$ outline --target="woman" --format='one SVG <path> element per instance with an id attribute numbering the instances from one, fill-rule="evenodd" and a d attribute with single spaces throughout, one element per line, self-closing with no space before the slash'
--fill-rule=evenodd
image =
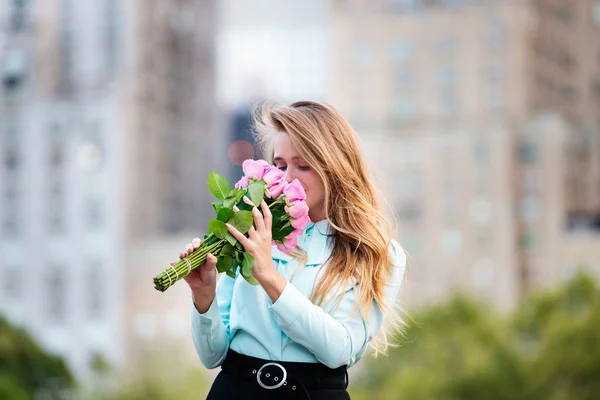
<path id="1" fill-rule="evenodd" d="M 254 225 L 246 237 L 229 225 L 229 230 L 255 258 L 252 274 L 261 285 L 253 287 L 240 277 L 233 279 L 223 274 L 216 283 L 216 258 L 210 254 L 206 263 L 185 278 L 192 291 L 193 302 L 192 319 L 193 341 L 201 362 L 208 368 L 222 366 L 207 399 L 277 399 L 282 398 L 347 399 L 347 369 L 359 360 L 370 344 L 378 351 L 385 351 L 387 344 L 385 335 L 378 335 L 385 316 L 396 317 L 392 309 L 403 279 L 406 257 L 398 244 L 390 240 L 390 230 L 377 205 L 376 191 L 369 178 L 352 128 L 334 108 L 324 103 L 301 101 L 287 106 L 263 107 L 262 114 L 255 118 L 257 140 L 267 160 L 285 172 L 286 181 L 299 180 L 306 192 L 311 222 L 297 242 L 305 252 L 305 257 L 291 256 L 279 251 L 271 242 L 271 215 L 264 202 L 253 209 Z M 179 258 L 199 247 L 200 240 L 195 238 Z"/>

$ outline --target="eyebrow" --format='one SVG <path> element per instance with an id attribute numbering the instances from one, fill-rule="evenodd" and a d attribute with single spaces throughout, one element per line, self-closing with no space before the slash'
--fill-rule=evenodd
<path id="1" fill-rule="evenodd" d="M 282 157 L 274 157 L 273 162 L 280 161 L 284 161 Z M 299 156 L 296 156 L 292 157 L 292 160 L 300 160 L 300 157 Z"/>

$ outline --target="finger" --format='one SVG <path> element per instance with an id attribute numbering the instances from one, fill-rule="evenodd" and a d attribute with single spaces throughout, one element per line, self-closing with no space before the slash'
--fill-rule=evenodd
<path id="1" fill-rule="evenodd" d="M 184 252 L 180 252 L 179 257 L 181 259 L 183 259 L 186 255 L 186 253 Z"/>
<path id="2" fill-rule="evenodd" d="M 261 203 L 261 208 L 263 212 L 263 217 L 266 231 L 270 233 L 272 228 L 272 214 L 266 202 L 263 200 Z"/>
<path id="3" fill-rule="evenodd" d="M 248 231 L 249 238 L 252 240 L 254 240 L 258 239 L 257 236 L 256 230 L 253 225 Z"/>
<path id="4" fill-rule="evenodd" d="M 205 266 L 210 268 L 211 269 L 215 267 L 217 263 L 217 258 L 212 254 L 210 252 L 207 256 Z"/>
<path id="5" fill-rule="evenodd" d="M 199 248 L 201 243 L 201 239 L 199 238 L 194 238 L 192 242 L 193 248 L 195 249 Z"/>
<path id="6" fill-rule="evenodd" d="M 236 228 L 229 224 L 226 224 L 230 233 L 235 237 L 246 250 L 248 250 L 250 246 L 249 246 L 251 242 L 240 232 Z"/>
<path id="7" fill-rule="evenodd" d="M 186 250 L 188 254 L 191 254 L 194 250 L 194 248 L 192 244 L 190 243 L 188 243 L 186 247 Z"/>
<path id="8" fill-rule="evenodd" d="M 261 213 L 256 206 L 252 208 L 252 212 L 254 219 L 254 224 L 256 228 L 257 232 L 261 233 L 261 234 L 265 232 L 266 230 L 264 221 L 263 217 Z"/>

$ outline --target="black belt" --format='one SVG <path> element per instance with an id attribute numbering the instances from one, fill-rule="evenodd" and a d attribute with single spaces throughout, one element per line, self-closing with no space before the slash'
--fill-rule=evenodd
<path id="1" fill-rule="evenodd" d="M 265 389 L 280 390 L 304 391 L 309 399 L 309 391 L 316 390 L 345 390 L 349 384 L 346 365 L 332 369 L 320 363 L 310 363 L 275 361 L 271 361 L 244 355 L 229 350 L 222 367 L 224 371 L 246 380 L 252 381 Z"/>

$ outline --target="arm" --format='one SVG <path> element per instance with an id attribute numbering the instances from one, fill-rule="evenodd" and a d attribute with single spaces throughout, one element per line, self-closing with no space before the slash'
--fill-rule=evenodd
<path id="1" fill-rule="evenodd" d="M 355 308 L 356 289 L 352 287 L 345 293 L 333 315 L 326 312 L 320 307 L 315 305 L 291 284 L 287 283 L 283 291 L 271 308 L 281 329 L 294 341 L 305 347 L 322 363 L 331 368 L 335 368 L 347 364 L 353 365 L 361 355 L 368 344 L 381 328 L 383 321 L 383 315 L 379 307 L 374 304 L 371 308 L 367 322 Z M 392 306 L 398 294 L 404 273 L 406 260 L 404 253 L 399 245 L 394 245 L 392 257 L 394 266 L 391 284 L 386 292 L 387 303 Z"/>
<path id="2" fill-rule="evenodd" d="M 206 313 L 200 314 L 195 304 L 192 304 L 192 337 L 195 348 L 200 360 L 205 367 L 211 369 L 220 366 L 224 360 L 229 348 L 230 339 L 230 310 L 233 291 L 235 280 L 223 274 L 222 274 L 217 284 L 215 296 Z"/>

